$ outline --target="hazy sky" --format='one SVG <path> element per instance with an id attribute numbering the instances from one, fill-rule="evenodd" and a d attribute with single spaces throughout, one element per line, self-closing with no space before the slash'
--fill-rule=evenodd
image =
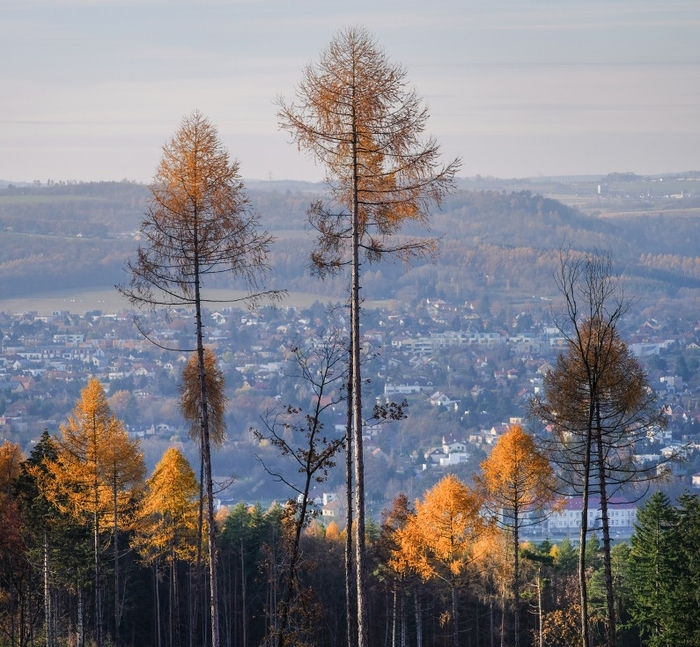
<path id="1" fill-rule="evenodd" d="M 430 106 L 428 131 L 439 139 L 445 158 L 462 157 L 462 176 L 522 177 L 541 175 L 603 174 L 617 170 L 648 174 L 700 169 L 700 1 L 691 0 L 293 0 L 0 0 L 0 179 L 14 181 L 51 180 L 151 180 L 163 146 L 185 116 L 197 108 L 214 123 L 246 179 L 321 179 L 322 174 L 277 128 L 275 98 L 291 96 L 304 66 L 319 54 L 339 29 L 358 25 L 371 31 L 392 59 L 404 65 L 409 80 Z"/>

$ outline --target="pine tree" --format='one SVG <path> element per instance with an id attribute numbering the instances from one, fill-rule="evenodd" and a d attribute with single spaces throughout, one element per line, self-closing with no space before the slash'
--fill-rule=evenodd
<path id="1" fill-rule="evenodd" d="M 679 550 L 680 540 L 678 529 L 679 517 L 678 511 L 665 494 L 658 492 L 653 494 L 645 504 L 639 508 L 634 533 L 630 539 L 631 550 L 629 558 L 630 566 L 630 583 L 632 602 L 630 610 L 633 621 L 639 626 L 650 647 L 685 645 L 676 622 L 675 593 L 679 588 L 683 556 Z"/>

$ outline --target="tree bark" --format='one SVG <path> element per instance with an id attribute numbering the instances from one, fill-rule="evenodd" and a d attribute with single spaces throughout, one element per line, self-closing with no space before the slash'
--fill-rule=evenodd
<path id="1" fill-rule="evenodd" d="M 359 250 L 360 232 L 358 192 L 358 155 L 357 150 L 358 138 L 356 118 L 353 114 L 353 145 L 352 218 L 351 341 L 351 360 L 353 385 L 352 394 L 354 453 L 355 507 L 355 555 L 357 622 L 357 647 L 368 647 L 368 634 L 366 600 L 365 533 L 365 505 L 362 407 L 360 347 L 360 267 Z"/>

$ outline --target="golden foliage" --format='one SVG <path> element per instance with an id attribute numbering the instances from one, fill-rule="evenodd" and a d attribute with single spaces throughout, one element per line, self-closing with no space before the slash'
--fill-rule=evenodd
<path id="1" fill-rule="evenodd" d="M 118 288 L 133 304 L 163 305 L 202 304 L 200 290 L 204 276 L 229 271 L 255 285 L 257 272 L 264 269 L 271 237 L 266 232 L 257 232 L 258 216 L 250 209 L 239 172 L 239 163 L 231 160 L 219 137 L 216 127 L 199 112 L 195 112 L 183 119 L 177 132 L 163 148 L 163 154 L 150 189 L 152 196 L 141 228 L 145 244 L 139 248 L 137 261 L 127 265 L 132 275 L 130 286 Z"/>
<path id="2" fill-rule="evenodd" d="M 510 527 L 526 523 L 525 513 L 541 511 L 555 498 L 554 492 L 555 476 L 550 462 L 538 449 L 533 438 L 518 425 L 513 425 L 499 438 L 488 458 L 481 463 L 481 474 L 476 477 L 478 485 L 482 488 L 489 508 L 500 517 L 501 526 Z"/>
<path id="3" fill-rule="evenodd" d="M 338 525 L 335 521 L 331 521 L 326 528 L 325 536 L 326 540 L 336 542 L 341 542 L 341 533 L 340 529 Z"/>
<path id="4" fill-rule="evenodd" d="M 169 562 L 176 560 L 192 561 L 196 558 L 197 548 L 199 509 L 199 485 L 193 470 L 178 448 L 170 447 L 166 451 L 147 481 L 147 487 L 134 542 L 137 549 L 148 564 L 157 558 L 162 558 Z"/>
<path id="5" fill-rule="evenodd" d="M 122 424 L 110 411 L 104 391 L 99 381 L 93 378 L 81 392 L 81 397 L 67 423 L 61 426 L 61 437 L 56 444 L 57 458 L 55 462 L 48 463 L 46 476 L 41 478 L 41 485 L 47 498 L 63 512 L 77 518 L 88 516 L 96 519 L 114 513 L 114 506 L 123 511 L 132 503 L 129 489 L 142 481 L 145 471 L 143 456 L 137 442 L 130 440 Z"/>
<path id="6" fill-rule="evenodd" d="M 8 493 L 11 485 L 16 478 L 20 475 L 23 456 L 19 445 L 6 440 L 0 446 L 0 493 Z"/>
<path id="7" fill-rule="evenodd" d="M 209 439 L 213 445 L 220 446 L 224 444 L 226 431 L 225 414 L 227 399 L 225 392 L 225 380 L 223 372 L 218 365 L 216 356 L 211 349 L 205 348 L 203 352 L 203 369 L 207 408 Z M 184 418 L 190 423 L 190 436 L 196 443 L 201 444 L 202 422 L 202 390 L 200 380 L 200 367 L 196 351 L 190 357 L 183 371 L 180 389 L 180 409 Z"/>
<path id="8" fill-rule="evenodd" d="M 485 532 L 486 526 L 480 514 L 482 500 L 478 493 L 470 489 L 454 475 L 448 474 L 426 493 L 423 501 L 416 501 L 415 514 L 408 517 L 404 526 L 395 531 L 399 548 L 391 558 L 390 565 L 399 572 L 407 568 L 416 572 L 425 580 L 436 578 L 452 582 L 466 571 L 475 558 L 475 546 L 477 541 Z"/>
<path id="9" fill-rule="evenodd" d="M 338 32 L 318 61 L 306 67 L 296 92 L 296 102 L 280 103 L 279 119 L 281 127 L 290 133 L 298 145 L 324 166 L 333 204 L 327 208 L 321 201 L 314 202 L 309 213 L 312 224 L 319 233 L 318 246 L 312 258 L 319 268 L 334 269 L 342 263 L 344 244 L 350 237 L 350 224 L 339 210 L 346 209 L 357 214 L 358 237 L 370 260 L 375 260 L 385 252 L 400 253 L 432 253 L 430 241 L 403 242 L 399 247 L 387 248 L 382 239 L 397 232 L 406 220 L 425 222 L 429 204 L 440 202 L 445 194 L 453 188 L 453 178 L 461 163 L 457 159 L 446 166 L 438 165 L 439 147 L 433 138 L 421 139 L 429 115 L 417 93 L 407 87 L 405 70 L 399 65 L 391 62 L 372 36 L 363 29 L 351 28 Z"/>

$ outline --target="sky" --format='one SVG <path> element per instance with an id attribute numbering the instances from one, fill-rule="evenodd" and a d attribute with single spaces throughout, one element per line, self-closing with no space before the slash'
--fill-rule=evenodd
<path id="1" fill-rule="evenodd" d="M 323 172 L 278 129 L 277 99 L 291 99 L 305 66 L 317 59 L 339 29 L 362 26 L 374 35 L 391 60 L 404 66 L 410 84 L 426 102 L 430 113 L 426 134 L 437 137 L 445 161 L 462 158 L 460 176 L 514 178 L 631 172 L 645 175 L 700 170 L 700 2 L 694 0 L 305 0 L 0 0 L 0 180 L 19 182 L 127 180 L 150 183 L 164 146 L 186 116 L 199 109 L 218 129 L 220 137 L 247 180 L 322 180 Z"/>

